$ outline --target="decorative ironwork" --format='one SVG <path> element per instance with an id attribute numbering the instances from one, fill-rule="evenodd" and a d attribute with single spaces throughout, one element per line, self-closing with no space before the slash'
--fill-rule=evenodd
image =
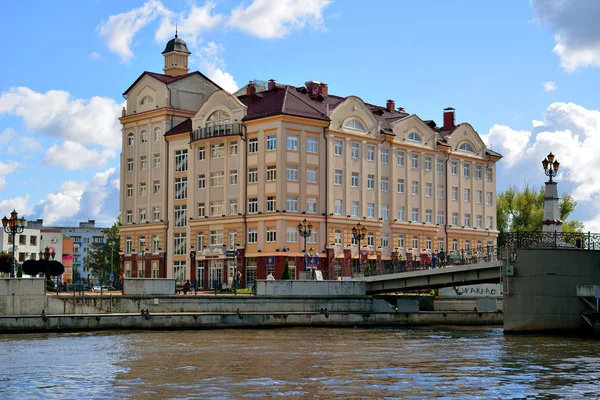
<path id="1" fill-rule="evenodd" d="M 600 250 L 600 233 L 566 232 L 553 232 L 531 231 L 519 231 L 515 232 L 506 233 L 504 237 L 504 247 L 508 249 L 537 248 L 558 248 L 567 249 L 590 250 Z"/>
<path id="2" fill-rule="evenodd" d="M 242 135 L 243 131 L 243 125 L 240 123 L 234 123 L 232 124 L 227 124 L 213 125 L 208 127 L 196 129 L 191 132 L 190 142 L 207 138 L 235 135 Z"/>

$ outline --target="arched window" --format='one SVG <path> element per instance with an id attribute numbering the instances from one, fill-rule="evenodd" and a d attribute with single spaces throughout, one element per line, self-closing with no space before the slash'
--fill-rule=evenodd
<path id="1" fill-rule="evenodd" d="M 161 133 L 161 129 L 159 127 L 155 127 L 157 128 L 154 128 L 154 141 L 158 141 L 160 138 Z"/>
<path id="2" fill-rule="evenodd" d="M 452 251 L 458 251 L 458 243 L 457 239 L 453 239 L 452 242 Z"/>
<path id="3" fill-rule="evenodd" d="M 127 136 L 127 145 L 129 146 L 133 146 L 134 144 L 134 136 L 133 132 L 130 132 Z"/>
<path id="4" fill-rule="evenodd" d="M 147 249 L 145 247 L 146 243 L 145 242 L 145 236 L 140 236 L 139 239 L 139 247 L 138 252 L 146 251 Z"/>
<path id="5" fill-rule="evenodd" d="M 197 244 L 196 248 L 198 252 L 202 252 L 205 246 L 204 245 L 204 234 L 202 231 L 197 233 Z"/>
<path id="6" fill-rule="evenodd" d="M 482 243 L 479 239 L 477 242 L 477 248 L 478 250 L 482 250 Z"/>
<path id="7" fill-rule="evenodd" d="M 141 141 L 141 143 L 147 143 L 148 139 L 147 131 L 146 130 L 142 130 L 140 135 Z"/>
<path id="8" fill-rule="evenodd" d="M 343 127 L 347 129 L 355 130 L 358 131 L 365 132 L 366 130 L 364 126 L 358 119 L 353 118 L 346 121 Z"/>
<path id="9" fill-rule="evenodd" d="M 236 245 L 237 239 L 237 231 L 234 229 L 230 229 L 229 232 L 229 247 L 230 249 L 234 249 Z"/>
<path id="10" fill-rule="evenodd" d="M 140 101 L 140 106 L 146 105 L 150 104 L 154 102 L 154 99 L 152 97 L 148 96 L 144 96 Z"/>
<path id="11" fill-rule="evenodd" d="M 415 132 L 411 132 L 408 136 L 408 140 L 421 143 L 422 141 L 421 137 Z"/>
<path id="12" fill-rule="evenodd" d="M 334 237 L 334 243 L 337 245 L 341 245 L 342 243 L 342 234 L 341 230 L 335 230 Z"/>
<path id="13" fill-rule="evenodd" d="M 458 149 L 462 151 L 469 152 L 474 152 L 473 148 L 470 144 L 465 142 L 460 145 Z"/>
<path id="14" fill-rule="evenodd" d="M 426 248 L 427 250 L 431 250 L 432 248 L 432 239 L 431 237 L 427 237 L 426 240 Z"/>
<path id="15" fill-rule="evenodd" d="M 152 246 L 152 252 L 156 252 L 155 253 L 159 251 L 159 236 L 155 234 L 153 237 Z"/>
<path id="16" fill-rule="evenodd" d="M 225 125 L 230 123 L 230 117 L 225 111 L 221 110 L 214 111 L 208 118 L 206 123 L 206 127 L 210 127 L 216 125 Z"/>
<path id="17" fill-rule="evenodd" d="M 470 251 L 471 249 L 471 244 L 470 240 L 466 240 L 465 243 L 465 249 L 466 251 Z"/>
<path id="18" fill-rule="evenodd" d="M 415 249 L 419 249 L 419 240 L 417 236 L 413 236 L 412 239 L 412 248 Z"/>
<path id="19" fill-rule="evenodd" d="M 398 238 L 398 248 L 399 248 L 403 249 L 405 246 L 405 239 L 404 235 L 399 235 Z"/>
<path id="20" fill-rule="evenodd" d="M 374 246 L 375 244 L 375 235 L 371 232 L 370 231 L 367 235 L 367 242 L 368 246 Z"/>
<path id="21" fill-rule="evenodd" d="M 131 255 L 132 251 L 132 238 L 130 237 L 126 237 L 125 244 L 125 252 L 127 255 Z"/>

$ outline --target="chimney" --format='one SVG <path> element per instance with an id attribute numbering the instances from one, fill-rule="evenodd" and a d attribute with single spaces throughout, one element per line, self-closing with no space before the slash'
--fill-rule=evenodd
<path id="1" fill-rule="evenodd" d="M 328 95 L 328 86 L 326 83 L 322 82 L 321 82 L 318 87 L 317 90 L 318 94 L 322 95 L 323 97 L 327 97 Z"/>
<path id="2" fill-rule="evenodd" d="M 305 81 L 305 86 L 310 94 L 312 95 L 316 93 L 317 91 L 317 89 L 320 84 L 320 82 L 314 81 L 307 81 L 306 83 Z"/>
<path id="3" fill-rule="evenodd" d="M 405 113 L 405 108 L 403 107 L 399 107 L 398 106 L 397 111 L 401 113 Z"/>
<path id="4" fill-rule="evenodd" d="M 274 79 L 270 79 L 268 82 L 268 90 L 273 90 L 276 86 L 276 81 Z"/>
<path id="5" fill-rule="evenodd" d="M 247 96 L 251 96 L 255 94 L 256 92 L 256 88 L 253 82 L 254 81 L 250 81 L 247 86 L 246 89 L 246 94 Z"/>
<path id="6" fill-rule="evenodd" d="M 451 130 L 455 128 L 455 109 L 450 107 L 444 109 L 443 118 L 443 130 L 446 131 Z"/>
<path id="7" fill-rule="evenodd" d="M 394 100 L 390 99 L 388 99 L 386 104 L 386 108 L 388 112 L 394 112 L 395 110 L 395 104 Z"/>

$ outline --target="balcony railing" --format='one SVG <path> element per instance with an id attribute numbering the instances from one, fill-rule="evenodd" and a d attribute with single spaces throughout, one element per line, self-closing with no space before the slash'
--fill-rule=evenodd
<path id="1" fill-rule="evenodd" d="M 203 139 L 215 137 L 234 135 L 241 135 L 243 132 L 243 125 L 240 123 L 232 123 L 234 124 L 214 125 L 209 127 L 201 128 L 192 131 L 191 136 L 190 142 Z"/>
<path id="2" fill-rule="evenodd" d="M 519 231 L 517 232 L 511 232 L 504 234 L 504 247 L 508 249 L 537 248 L 553 248 L 566 249 L 589 250 L 600 250 L 600 233 L 565 232 Z"/>

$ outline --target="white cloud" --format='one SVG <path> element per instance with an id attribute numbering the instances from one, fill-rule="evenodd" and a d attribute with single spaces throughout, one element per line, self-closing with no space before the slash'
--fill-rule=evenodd
<path id="1" fill-rule="evenodd" d="M 109 226 L 117 219 L 119 207 L 118 171 L 113 168 L 103 172 L 98 173 L 88 182 L 67 181 L 62 184 L 60 190 L 49 195 L 35 206 L 33 212 L 36 218 L 44 218 L 44 225 L 74 225 L 78 222 L 93 219 L 100 225 Z"/>
<path id="2" fill-rule="evenodd" d="M 168 11 L 160 1 L 154 0 L 149 0 L 140 7 L 132 10 L 115 15 L 110 16 L 107 21 L 102 22 L 97 28 L 97 32 L 106 40 L 107 45 L 110 50 L 118 54 L 123 62 L 128 62 L 134 55 L 131 49 L 131 45 L 135 34 L 140 30 L 158 17 L 166 15 Z"/>
<path id="3" fill-rule="evenodd" d="M 52 90 L 45 93 L 36 92 L 26 87 L 13 87 L 7 92 L 0 94 L 0 117 L 4 114 L 18 116 L 23 119 L 28 130 L 37 131 L 45 135 L 89 145 L 96 145 L 115 150 L 121 147 L 121 129 L 118 119 L 122 105 L 117 104 L 113 99 L 101 97 L 93 97 L 89 100 L 75 99 L 66 91 Z"/>
<path id="4" fill-rule="evenodd" d="M 600 66 L 600 26 L 597 22 L 600 18 L 600 2 L 595 0 L 531 0 L 531 5 L 538 22 L 548 25 L 553 33 L 556 44 L 553 50 L 561 59 L 561 66 L 566 70 L 571 72 L 580 67 L 595 66 Z"/>
<path id="5" fill-rule="evenodd" d="M 279 38 L 287 36 L 294 30 L 299 30 L 308 24 L 318 29 L 323 27 L 323 19 L 322 10 L 330 4 L 331 0 L 254 0 L 248 7 L 238 6 L 232 10 L 228 25 L 260 38 L 267 39 Z"/>
<path id="6" fill-rule="evenodd" d="M 0 135 L 0 142 L 2 145 L 0 148 L 0 153 L 4 153 L 7 155 L 14 155 L 20 153 L 29 153 L 41 150 L 41 146 L 40 142 L 33 138 L 19 133 L 11 128 L 6 128 Z"/>
<path id="7" fill-rule="evenodd" d="M 226 90 L 231 93 L 235 92 L 239 87 L 233 76 L 229 73 L 224 71 L 225 64 L 223 60 L 219 57 L 219 53 L 224 51 L 224 47 L 214 42 L 209 42 L 208 44 L 200 49 L 201 68 L 209 78 Z"/>
<path id="8" fill-rule="evenodd" d="M 543 85 L 545 91 L 548 92 L 556 90 L 556 83 L 552 81 L 547 81 L 549 82 L 545 82 Z"/>
<path id="9" fill-rule="evenodd" d="M 9 214 L 15 209 L 19 214 L 19 218 L 23 217 L 27 218 L 28 214 L 31 213 L 31 209 L 28 207 L 29 195 L 24 196 L 26 197 L 18 197 L 10 199 L 5 199 L 0 201 L 0 216 L 6 216 L 10 217 Z"/>
<path id="10" fill-rule="evenodd" d="M 107 150 L 99 151 L 92 149 L 88 149 L 79 143 L 66 140 L 60 145 L 52 145 L 47 151 L 44 163 L 49 166 L 61 167 L 68 170 L 75 170 L 87 167 L 96 167 L 105 165 L 109 159 L 116 155 L 114 151 L 106 149 Z"/>
<path id="11" fill-rule="evenodd" d="M 97 60 L 101 58 L 101 54 L 99 52 L 95 51 L 94 51 L 90 53 L 89 56 L 92 60 Z"/>
<path id="12" fill-rule="evenodd" d="M 0 189 L 2 189 L 6 183 L 6 181 L 5 176 L 14 171 L 19 165 L 17 162 L 13 162 L 7 163 L 0 162 Z"/>
<path id="13" fill-rule="evenodd" d="M 164 42 L 174 36 L 176 26 L 180 37 L 185 38 L 186 43 L 194 47 L 197 45 L 200 34 L 204 31 L 209 31 L 215 28 L 223 19 L 222 14 L 211 14 L 215 4 L 211 1 L 207 1 L 202 7 L 192 5 L 188 13 L 174 13 L 168 10 L 166 11 L 159 27 L 155 33 L 155 40 L 160 43 Z M 175 25 L 173 22 L 175 19 Z"/>
<path id="14" fill-rule="evenodd" d="M 507 126 L 497 124 L 491 127 L 489 133 L 485 135 L 481 135 L 482 140 L 490 147 L 504 155 L 504 162 L 510 167 L 515 165 L 523 156 L 528 145 L 531 134 L 531 132 L 525 131 L 517 131 Z"/>

